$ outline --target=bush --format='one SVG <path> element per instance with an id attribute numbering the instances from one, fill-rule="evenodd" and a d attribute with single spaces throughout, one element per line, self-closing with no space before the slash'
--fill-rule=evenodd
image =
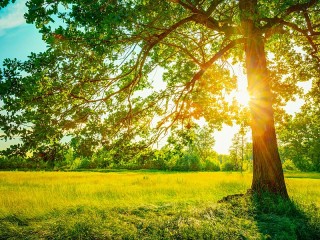
<path id="1" fill-rule="evenodd" d="M 178 159 L 174 168 L 174 170 L 183 171 L 197 171 L 201 170 L 201 166 L 200 159 L 197 155 L 193 154 L 185 154 L 180 158 Z"/>
<path id="2" fill-rule="evenodd" d="M 221 171 L 233 171 L 234 169 L 234 165 L 230 162 L 226 162 L 222 164 L 221 167 Z"/>
<path id="3" fill-rule="evenodd" d="M 174 155 L 170 156 L 169 153 L 167 157 L 168 160 L 166 162 L 166 169 L 169 170 L 176 170 L 176 166 L 178 161 L 179 161 L 180 158 L 179 155 Z"/>
<path id="4" fill-rule="evenodd" d="M 70 167 L 70 169 L 75 170 L 75 169 L 79 169 L 81 165 L 81 159 L 78 157 L 74 159 Z"/>
<path id="5" fill-rule="evenodd" d="M 50 168 L 48 165 L 48 163 L 41 160 L 36 160 L 32 158 L 27 158 L 19 156 L 9 156 L 11 157 L 5 156 L 0 156 L 0 169 L 6 169 L 10 170 L 15 169 L 46 169 Z"/>
<path id="6" fill-rule="evenodd" d="M 311 160 L 307 157 L 299 155 L 297 156 L 293 156 L 292 161 L 297 168 L 302 171 L 314 171 L 314 167 Z"/>
<path id="7" fill-rule="evenodd" d="M 206 159 L 204 163 L 203 170 L 208 171 L 220 171 L 220 167 L 218 162 L 208 159 Z"/>
<path id="8" fill-rule="evenodd" d="M 92 168 L 90 159 L 89 159 L 85 157 L 82 158 L 78 157 L 74 159 L 70 167 L 70 169 L 74 170 L 79 169 L 88 169 Z"/>
<path id="9" fill-rule="evenodd" d="M 94 168 L 111 168 L 111 167 L 113 164 L 112 152 L 108 151 L 104 149 L 100 149 L 95 153 L 93 154 L 92 159 L 92 165 L 96 167 Z"/>
<path id="10" fill-rule="evenodd" d="M 282 166 L 283 164 L 283 169 L 286 170 L 292 171 L 293 170 L 297 170 L 297 168 L 293 162 L 292 160 L 288 159 L 287 159 L 283 162 Z"/>
<path id="11" fill-rule="evenodd" d="M 253 166 L 252 161 L 248 160 L 244 160 L 246 161 L 243 161 L 243 165 L 242 170 L 244 171 L 248 171 L 252 172 L 253 168 Z"/>
<path id="12" fill-rule="evenodd" d="M 9 157 L 1 156 L 0 157 L 0 169 L 9 169 L 10 167 L 10 162 L 8 158 Z"/>

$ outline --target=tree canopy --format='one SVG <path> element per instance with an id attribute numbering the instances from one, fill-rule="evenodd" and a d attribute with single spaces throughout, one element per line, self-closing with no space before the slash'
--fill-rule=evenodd
<path id="1" fill-rule="evenodd" d="M 236 77 L 232 70 L 232 64 L 241 63 L 248 78 L 248 90 L 251 96 L 249 124 L 253 132 L 254 179 L 253 189 L 263 188 L 277 193 L 279 188 L 285 189 L 284 184 L 278 186 L 278 182 L 284 182 L 274 129 L 274 112 L 276 121 L 280 121 L 284 115 L 281 108 L 300 91 L 297 82 L 313 80 L 315 88 L 319 88 L 319 54 L 318 50 L 320 30 L 319 14 L 320 2 L 315 0 L 276 0 L 272 1 L 258 0 L 151 0 L 28 0 L 28 11 L 25 15 L 27 22 L 37 25 L 49 48 L 44 52 L 30 55 L 27 61 L 5 59 L 0 76 L 1 114 L 0 122 L 5 138 L 21 137 L 23 145 L 17 149 L 23 152 L 60 141 L 68 135 L 72 138 L 87 139 L 100 146 L 122 139 L 126 141 L 152 140 L 178 123 L 188 126 L 196 119 L 204 117 L 211 127 L 220 127 L 223 122 L 230 123 L 235 120 L 242 121 L 239 106 L 234 102 L 226 101 L 226 95 L 236 88 Z M 281 190 L 281 195 L 286 195 L 286 190 Z"/>

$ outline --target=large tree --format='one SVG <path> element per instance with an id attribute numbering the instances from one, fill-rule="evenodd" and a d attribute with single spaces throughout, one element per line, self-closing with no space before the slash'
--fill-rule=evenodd
<path id="1" fill-rule="evenodd" d="M 132 0 L 28 0 L 27 22 L 36 24 L 48 45 L 48 50 L 40 54 L 32 54 L 27 61 L 5 60 L 1 79 L 1 98 L 5 112 L 1 117 L 1 126 L 7 138 L 19 135 L 27 145 L 60 139 L 67 134 L 78 136 L 89 133 L 102 143 L 121 138 L 133 140 L 150 135 L 149 126 L 153 126 L 163 133 L 178 121 L 187 124 L 195 118 L 204 117 L 211 126 L 220 126 L 222 122 L 234 120 L 235 107 L 226 101 L 225 95 L 236 87 L 235 77 L 230 71 L 230 63 L 242 63 L 247 75 L 251 117 L 250 124 L 252 130 L 253 148 L 253 178 L 251 190 L 255 192 L 268 191 L 288 197 L 277 146 L 274 117 L 274 109 L 278 109 L 285 100 L 291 99 L 297 90 L 295 83 L 312 79 L 318 82 L 319 68 L 318 40 L 320 26 L 319 19 L 320 3 L 315 0 L 279 0 L 271 1 L 259 0 Z M 155 78 L 161 73 L 163 82 Z"/>

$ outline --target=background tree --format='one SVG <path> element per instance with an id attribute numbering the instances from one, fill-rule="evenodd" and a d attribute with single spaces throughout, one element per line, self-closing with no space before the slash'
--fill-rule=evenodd
<path id="1" fill-rule="evenodd" d="M 303 171 L 320 171 L 320 100 L 320 86 L 315 83 L 307 96 L 307 99 L 304 105 L 302 106 L 301 111 L 294 116 L 288 116 L 286 120 L 279 129 L 279 135 L 281 151 L 280 152 L 283 160 L 291 160 L 297 168 Z"/>
<path id="2" fill-rule="evenodd" d="M 194 124 L 187 128 L 182 128 L 174 129 L 171 133 L 167 141 L 167 144 L 160 150 L 166 153 L 166 157 L 169 164 L 173 170 L 193 171 L 200 170 L 219 170 L 218 157 L 217 153 L 213 150 L 214 142 L 215 142 L 212 131 L 208 126 L 201 126 Z"/>
<path id="3" fill-rule="evenodd" d="M 8 138 L 20 135 L 26 140 L 31 135 L 39 136 L 41 132 L 52 128 L 48 138 L 60 138 L 75 131 L 86 131 L 88 125 L 96 125 L 101 137 L 106 134 L 101 129 L 108 129 L 108 136 L 115 141 L 125 135 L 132 139 L 136 137 L 154 141 L 156 134 L 146 129 L 152 125 L 162 135 L 174 124 L 192 118 L 204 117 L 211 127 L 221 126 L 222 122 L 230 123 L 235 116 L 235 110 L 225 99 L 226 94 L 235 88 L 236 81 L 227 62 L 242 62 L 246 70 L 249 92 L 251 96 L 250 106 L 253 147 L 253 179 L 251 189 L 256 192 L 267 191 L 276 193 L 286 197 L 287 193 L 277 145 L 274 122 L 274 109 L 278 110 L 283 102 L 291 98 L 296 89 L 295 82 L 309 80 L 312 75 L 314 81 L 319 81 L 319 55 L 318 50 L 319 38 L 319 2 L 315 0 L 283 1 L 232 0 L 228 1 L 218 0 L 207 1 L 179 0 L 161 1 L 105 0 L 89 3 L 85 0 L 29 0 L 27 4 L 29 10 L 25 15 L 28 22 L 33 23 L 39 28 L 49 48 L 42 54 L 32 54 L 26 62 L 14 60 L 5 62 L 1 78 L 1 99 L 5 113 L 1 117 L 1 127 Z M 150 77 L 159 68 L 163 70 L 163 87 L 154 87 L 157 81 Z M 60 18 L 61 26 L 56 27 L 51 23 Z M 290 77 L 282 70 L 282 64 L 287 67 Z"/>
<path id="4" fill-rule="evenodd" d="M 247 127 L 241 126 L 239 130 L 234 136 L 232 140 L 232 144 L 229 150 L 230 154 L 230 159 L 232 162 L 234 166 L 234 170 L 240 170 L 241 173 L 243 170 L 243 166 L 245 160 L 247 163 L 250 159 L 250 153 L 248 153 L 248 146 L 250 146 L 246 135 L 248 131 Z M 249 150 L 251 153 L 251 148 Z"/>
<path id="5" fill-rule="evenodd" d="M 193 145 L 194 150 L 200 158 L 200 160 L 204 162 L 207 160 L 213 159 L 217 160 L 217 154 L 213 149 L 214 143 L 215 145 L 215 140 L 213 136 L 213 129 L 205 125 L 196 129 L 196 134 L 195 139 L 193 143 L 194 147 Z"/>

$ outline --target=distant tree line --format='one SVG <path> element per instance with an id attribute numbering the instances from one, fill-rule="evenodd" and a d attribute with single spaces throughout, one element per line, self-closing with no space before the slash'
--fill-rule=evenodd
<path id="1" fill-rule="evenodd" d="M 109 145 L 107 144 L 101 148 L 95 149 L 95 144 L 92 138 L 74 138 L 68 143 L 55 143 L 40 147 L 35 151 L 24 154 L 19 154 L 14 146 L 7 150 L 2 152 L 0 159 L 0 169 L 45 169 L 50 170 L 54 169 L 59 170 L 94 169 L 150 169 L 161 170 L 184 171 L 230 171 L 239 170 L 238 163 L 228 155 L 217 154 L 212 148 L 215 142 L 212 132 L 209 127 L 200 127 L 196 126 L 177 129 L 173 130 L 162 148 L 157 149 L 148 145 L 144 142 L 135 142 L 117 141 Z M 243 170 L 250 169 L 249 162 Z"/>

